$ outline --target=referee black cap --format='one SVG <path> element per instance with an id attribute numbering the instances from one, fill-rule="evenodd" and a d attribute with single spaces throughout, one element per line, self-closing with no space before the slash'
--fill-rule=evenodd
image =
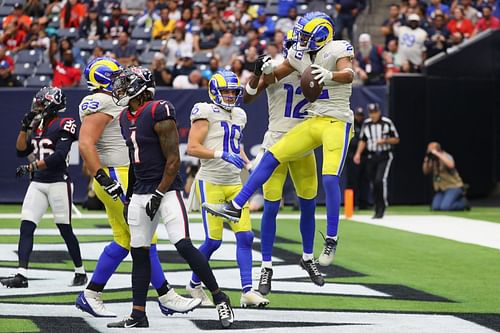
<path id="1" fill-rule="evenodd" d="M 367 105 L 367 109 L 369 113 L 374 112 L 380 111 L 380 107 L 379 107 L 378 103 L 370 103 Z"/>

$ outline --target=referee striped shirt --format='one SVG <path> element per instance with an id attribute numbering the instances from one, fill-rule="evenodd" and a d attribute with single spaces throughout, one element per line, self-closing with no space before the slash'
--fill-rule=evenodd
<path id="1" fill-rule="evenodd" d="M 400 137 L 392 121 L 388 118 L 382 116 L 378 122 L 374 122 L 369 118 L 365 120 L 362 126 L 360 136 L 360 140 L 366 141 L 366 147 L 367 151 L 372 153 L 389 152 L 392 150 L 392 145 L 388 143 L 380 145 L 376 143 L 381 139 L 385 139 L 395 137 Z"/>

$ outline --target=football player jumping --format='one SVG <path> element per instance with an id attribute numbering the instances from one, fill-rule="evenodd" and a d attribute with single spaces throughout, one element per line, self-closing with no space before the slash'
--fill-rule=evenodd
<path id="1" fill-rule="evenodd" d="M 334 23 L 328 15 L 320 12 L 313 12 L 305 15 L 295 26 L 297 41 L 284 62 L 274 69 L 269 60 L 261 66 L 266 84 L 273 84 L 296 71 L 301 73 L 311 65 L 314 78 L 325 85 L 327 93 L 305 109 L 310 117 L 292 129 L 265 153 L 261 161 L 239 193 L 233 200 L 222 207 L 218 205 L 206 205 L 207 210 L 217 215 L 237 221 L 241 215 L 241 209 L 254 191 L 266 181 L 281 163 L 293 160 L 322 145 L 323 149 L 323 185 L 326 196 L 327 218 L 327 235 L 324 248 L 319 256 L 319 263 L 324 266 L 331 265 L 337 246 L 340 203 L 340 192 L 339 179 L 344 164 L 349 142 L 353 134 L 352 128 L 353 116 L 349 102 L 354 74 L 352 69 L 353 47 L 346 40 L 333 41 Z"/>
<path id="2" fill-rule="evenodd" d="M 317 183 L 316 162 L 314 152 L 310 151 L 295 160 L 281 163 L 274 171 L 271 176 L 263 185 L 264 207 L 261 224 L 261 241 L 262 263 L 259 285 L 259 292 L 266 296 L 270 291 L 273 273 L 272 266 L 272 250 L 276 233 L 276 218 L 279 210 L 282 197 L 283 188 L 289 171 L 299 200 L 300 212 L 300 230 L 302 238 L 303 252 L 302 257 L 299 263 L 308 273 L 313 283 L 320 286 L 324 285 L 324 279 L 317 267 L 314 257 L 313 249 L 314 245 L 316 194 L 317 196 Z M 304 110 L 310 104 L 301 93 L 300 82 L 300 74 L 295 72 L 283 78 L 275 84 L 267 85 L 261 78 L 260 67 L 255 69 L 255 74 L 250 80 L 246 87 L 244 94 L 244 103 L 251 103 L 261 92 L 266 91 L 268 103 L 269 123 L 257 160 L 289 131 L 298 124 L 302 122 L 307 114 Z M 284 43 L 284 57 L 295 42 L 292 29 L 287 33 Z M 273 64 L 274 68 L 280 64 Z"/>
<path id="3" fill-rule="evenodd" d="M 130 230 L 124 215 L 124 209 L 127 204 L 127 199 L 124 193 L 128 188 L 129 166 L 128 150 L 121 134 L 119 119 L 119 115 L 123 107 L 115 105 L 111 95 L 112 89 L 112 76 L 121 72 L 122 68 L 116 60 L 106 57 L 100 57 L 90 62 L 85 69 L 85 74 L 91 94 L 83 98 L 79 106 L 82 123 L 79 145 L 81 154 L 87 168 L 94 177 L 94 188 L 97 196 L 104 203 L 109 222 L 113 232 L 113 241 L 105 247 L 98 261 L 90 282 L 84 291 L 77 296 L 76 305 L 79 309 L 97 317 L 116 317 L 114 313 L 106 309 L 102 300 L 102 292 L 109 279 L 123 259 L 128 255 L 130 248 Z M 151 264 L 151 282 L 158 292 L 160 309 L 166 316 L 175 312 L 186 313 L 198 305 L 191 300 L 180 296 L 169 285 L 165 278 L 156 250 L 156 233 L 151 246 L 150 256 Z"/>
<path id="4" fill-rule="evenodd" d="M 29 259 L 33 246 L 33 235 L 38 224 L 49 205 L 52 210 L 55 222 L 61 235 L 65 242 L 75 267 L 75 275 L 70 286 L 78 286 L 83 285 L 88 281 L 82 262 L 79 243 L 73 231 L 71 223 L 72 193 L 72 184 L 67 171 L 67 159 L 72 144 L 78 137 L 76 124 L 74 118 L 61 118 L 58 114 L 66 110 L 66 97 L 59 88 L 45 87 L 38 91 L 33 100 L 31 112 L 26 113 L 22 121 L 22 126 L 17 138 L 16 147 L 19 156 L 23 157 L 33 154 L 35 159 L 29 164 L 18 166 L 16 174 L 18 178 L 31 173 L 31 181 L 24 199 L 22 207 L 20 233 L 18 248 L 19 266 L 17 274 L 13 277 L 4 279 L 0 281 L 4 285 L 10 288 L 23 288 L 28 287 L 27 271 Z"/>
<path id="5" fill-rule="evenodd" d="M 201 166 L 195 178 L 196 194 L 200 203 L 211 203 L 215 204 L 233 199 L 242 186 L 240 177 L 241 169 L 249 161 L 239 143 L 247 120 L 245 111 L 238 106 L 242 90 L 238 77 L 232 71 L 223 71 L 213 75 L 209 82 L 208 92 L 213 104 L 205 103 L 196 103 L 191 112 L 191 127 L 188 140 L 187 154 L 201 159 Z M 236 240 L 236 256 L 239 268 L 242 287 L 242 293 L 239 304 L 244 307 L 251 306 L 261 307 L 270 303 L 260 293 L 252 289 L 252 253 L 253 235 L 248 205 L 243 205 L 240 223 L 230 223 L 231 228 L 235 234 Z M 199 249 L 208 259 L 221 246 L 224 219 L 209 214 L 202 208 L 202 216 L 206 239 Z M 199 277 L 194 273 L 187 288 L 193 297 L 207 298 L 202 289 Z"/>
<path id="6" fill-rule="evenodd" d="M 189 237 L 189 230 L 187 214 L 181 194 L 182 182 L 179 174 L 180 158 L 178 136 L 174 107 L 169 101 L 161 100 L 153 101 L 153 95 L 147 87 L 154 87 L 154 79 L 150 70 L 140 67 L 133 67 L 125 70 L 113 80 L 113 98 L 119 106 L 129 106 L 120 114 L 120 126 L 128 148 L 135 178 L 132 195 L 128 210 L 128 220 L 131 238 L 130 244 L 133 262 L 132 275 L 133 308 L 130 316 L 121 321 L 108 324 L 110 328 L 145 327 L 149 326 L 145 311 L 145 307 L 151 272 L 151 265 L 149 259 L 151 242 L 159 221 L 164 224 L 170 240 L 180 254 L 198 275 L 212 293 L 221 324 L 225 328 L 231 326 L 233 319 L 233 313 L 228 296 L 220 290 L 206 258 L 193 245 Z M 202 303 L 200 299 L 194 298 L 190 301 L 198 305 Z"/>

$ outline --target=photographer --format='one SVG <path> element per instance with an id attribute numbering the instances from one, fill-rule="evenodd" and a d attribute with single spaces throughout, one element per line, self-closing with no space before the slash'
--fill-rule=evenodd
<path id="1" fill-rule="evenodd" d="M 439 211 L 458 211 L 471 209 L 465 197 L 462 180 L 455 167 L 455 163 L 453 157 L 448 153 L 441 149 L 440 143 L 435 142 L 428 143 L 427 152 L 422 167 L 423 173 L 427 175 L 432 173 L 433 179 L 433 186 L 435 193 L 432 202 L 432 210 Z"/>

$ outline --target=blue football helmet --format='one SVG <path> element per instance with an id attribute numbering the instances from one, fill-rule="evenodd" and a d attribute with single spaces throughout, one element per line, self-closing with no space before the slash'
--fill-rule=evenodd
<path id="1" fill-rule="evenodd" d="M 87 83 L 89 90 L 104 90 L 110 92 L 112 91 L 112 77 L 117 75 L 123 69 L 119 62 L 113 58 L 107 57 L 98 57 L 89 62 L 85 68 L 84 73 Z"/>
<path id="2" fill-rule="evenodd" d="M 330 16 L 322 12 L 311 12 L 302 17 L 301 17 L 294 27 L 294 37 L 296 41 L 294 48 L 299 51 L 307 52 L 320 50 L 327 43 L 333 39 L 334 33 L 334 23 Z"/>
<path id="3" fill-rule="evenodd" d="M 208 87 L 209 96 L 213 103 L 225 109 L 230 110 L 234 107 L 239 105 L 240 101 L 240 97 L 243 92 L 239 79 L 233 71 L 224 70 L 217 73 L 212 76 L 209 82 Z M 236 93 L 232 95 L 228 93 L 232 91 Z"/>

